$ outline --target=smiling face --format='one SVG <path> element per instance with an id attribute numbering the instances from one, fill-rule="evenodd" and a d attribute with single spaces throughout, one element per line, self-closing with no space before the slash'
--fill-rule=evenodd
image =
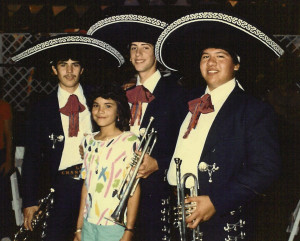
<path id="1" fill-rule="evenodd" d="M 70 59 L 66 61 L 58 61 L 56 67 L 52 66 L 53 73 L 57 76 L 59 80 L 59 84 L 61 88 L 69 92 L 69 93 L 73 93 L 77 88 L 79 84 L 79 81 L 80 77 L 84 70 L 78 61 Z"/>
<path id="2" fill-rule="evenodd" d="M 203 51 L 200 62 L 200 71 L 208 86 L 211 91 L 234 78 L 236 72 L 239 68 L 240 64 L 234 64 L 233 60 L 230 54 L 226 50 L 217 48 L 208 48 Z"/>
<path id="3" fill-rule="evenodd" d="M 154 53 L 154 47 L 152 44 L 143 42 L 132 42 L 130 46 L 130 60 L 132 64 L 141 77 L 146 78 L 150 77 L 156 70 L 156 59 Z"/>
<path id="4" fill-rule="evenodd" d="M 114 100 L 110 99 L 105 99 L 101 97 L 97 97 L 94 101 L 92 108 L 92 115 L 93 119 L 100 128 L 115 128 L 116 120 L 118 115 L 117 112 L 117 104 Z"/>

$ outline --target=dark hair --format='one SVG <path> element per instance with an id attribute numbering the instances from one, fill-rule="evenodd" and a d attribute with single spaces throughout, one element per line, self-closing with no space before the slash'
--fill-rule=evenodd
<path id="1" fill-rule="evenodd" d="M 205 49 L 212 48 L 222 49 L 229 53 L 229 54 L 231 57 L 233 61 L 233 62 L 235 65 L 240 64 L 239 57 L 237 53 L 231 49 L 226 47 L 222 47 L 222 44 L 221 46 L 219 45 L 214 45 L 210 46 L 202 50 L 200 54 L 200 60 L 202 56 Z"/>
<path id="2" fill-rule="evenodd" d="M 88 100 L 88 105 L 91 111 L 93 106 L 94 100 L 98 98 L 99 97 L 101 97 L 105 99 L 110 99 L 114 100 L 117 104 L 117 113 L 118 119 L 116 122 L 116 127 L 122 131 L 127 131 L 130 129 L 129 125 L 129 121 L 131 117 L 131 114 L 129 106 L 127 97 L 126 96 L 126 92 L 121 88 L 120 84 L 114 82 L 110 82 L 108 83 L 104 83 L 101 85 L 94 88 L 93 89 L 89 95 Z M 93 131 L 99 130 L 99 128 L 93 119 L 91 117 L 93 126 Z"/>
<path id="3" fill-rule="evenodd" d="M 84 64 L 82 60 L 83 59 L 83 55 L 80 52 L 76 51 L 70 51 L 68 48 L 64 50 L 60 50 L 54 55 L 51 60 L 50 65 L 56 67 L 59 61 L 67 61 L 70 59 L 74 61 L 78 61 L 81 67 L 83 68 L 86 66 L 83 66 Z"/>

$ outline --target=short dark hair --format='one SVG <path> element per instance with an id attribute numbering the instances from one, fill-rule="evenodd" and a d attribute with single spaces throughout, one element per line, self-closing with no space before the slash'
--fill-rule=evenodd
<path id="1" fill-rule="evenodd" d="M 126 93 L 117 82 L 108 82 L 107 83 L 103 83 L 103 84 L 92 89 L 91 93 L 88 98 L 88 105 L 91 112 L 93 105 L 94 101 L 99 97 L 106 99 L 110 99 L 114 100 L 117 104 L 117 111 L 118 121 L 116 121 L 116 127 L 122 131 L 126 131 L 130 130 L 129 123 L 131 116 L 131 114 Z M 93 119 L 91 117 L 93 126 L 93 131 L 95 131 L 99 130 L 99 128 Z"/>
<path id="2" fill-rule="evenodd" d="M 222 49 L 229 53 L 229 54 L 231 57 L 233 61 L 233 62 L 235 65 L 240 64 L 239 57 L 237 53 L 231 49 L 226 47 L 224 47 L 221 45 L 214 45 L 207 47 L 201 51 L 200 56 L 200 60 L 202 56 L 205 49 L 212 48 Z"/>
<path id="3" fill-rule="evenodd" d="M 81 67 L 83 68 L 86 66 L 83 66 L 84 64 L 82 60 L 82 54 L 76 51 L 71 51 L 65 50 L 67 51 L 59 51 L 51 60 L 50 65 L 56 67 L 59 62 L 62 61 L 68 61 L 70 59 L 74 61 L 78 61 Z"/>

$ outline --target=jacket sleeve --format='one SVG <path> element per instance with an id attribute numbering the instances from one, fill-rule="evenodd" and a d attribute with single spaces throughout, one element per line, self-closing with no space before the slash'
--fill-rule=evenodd
<path id="1" fill-rule="evenodd" d="M 162 124 L 160 130 L 158 132 L 159 137 L 159 141 L 156 145 L 153 152 L 153 157 L 157 159 L 159 166 L 159 170 L 150 175 L 154 178 L 159 178 L 160 180 L 166 176 L 166 170 L 168 170 L 172 156 L 174 152 L 180 128 L 183 121 L 188 111 L 187 98 L 187 91 L 180 86 L 173 83 L 168 85 L 169 89 L 168 90 L 171 94 L 164 97 L 166 100 L 165 108 L 167 108 L 167 116 Z"/>
<path id="2" fill-rule="evenodd" d="M 29 207 L 38 204 L 38 189 L 39 183 L 40 169 L 42 164 L 41 160 L 42 156 L 42 143 L 43 141 L 41 137 L 42 135 L 42 117 L 43 113 L 39 104 L 35 104 L 28 113 L 29 114 L 26 123 L 26 132 L 25 151 L 24 158 L 22 166 L 22 188 L 23 204 L 23 208 Z"/>

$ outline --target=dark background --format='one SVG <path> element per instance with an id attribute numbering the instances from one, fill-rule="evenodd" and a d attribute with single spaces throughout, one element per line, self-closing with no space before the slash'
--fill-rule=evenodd
<path id="1" fill-rule="evenodd" d="M 240 15 L 257 23 L 270 34 L 300 35 L 300 0 L 272 0 L 206 1 L 187 0 L 183 6 L 177 0 L 147 1 L 134 1 L 139 4 L 135 6 L 129 6 L 130 1 L 120 0 L 103 1 L 81 0 L 68 0 L 64 1 L 54 0 L 0 0 L 0 32 L 7 33 L 36 33 L 85 32 L 94 23 L 105 17 L 110 7 L 121 10 L 125 8 L 143 8 L 147 11 L 152 8 L 163 20 L 172 21 L 180 16 L 199 9 L 224 9 L 235 12 Z M 279 60 L 271 62 L 263 68 L 252 72 L 242 83 L 245 89 L 257 97 L 271 104 L 277 112 L 282 162 L 282 172 L 280 177 L 267 191 L 265 197 L 258 197 L 256 201 L 258 214 L 256 220 L 257 231 L 255 241 L 275 241 L 288 240 L 289 234 L 285 231 L 290 222 L 290 216 L 300 198 L 300 118 L 300 79 L 299 50 L 288 49 L 286 56 Z M 20 145 L 24 142 L 23 129 L 23 123 L 25 112 L 15 112 L 14 131 L 16 145 Z M 12 233 L 16 231 L 16 227 L 12 227 Z M 299 235 L 293 240 L 300 240 Z"/>

